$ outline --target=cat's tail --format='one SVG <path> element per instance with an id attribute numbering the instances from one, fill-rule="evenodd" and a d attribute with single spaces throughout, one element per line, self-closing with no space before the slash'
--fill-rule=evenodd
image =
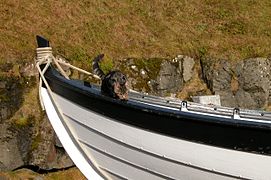
<path id="1" fill-rule="evenodd" d="M 99 65 L 99 62 L 103 59 L 104 55 L 105 54 L 101 54 L 99 55 L 93 59 L 92 65 L 93 69 L 93 73 L 97 75 L 103 80 L 105 76 L 104 72 L 102 71 Z"/>

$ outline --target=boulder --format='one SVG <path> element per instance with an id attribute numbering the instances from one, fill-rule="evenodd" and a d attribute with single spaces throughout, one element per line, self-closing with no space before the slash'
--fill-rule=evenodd
<path id="1" fill-rule="evenodd" d="M 40 167 L 42 169 L 48 170 L 53 169 L 60 169 L 73 166 L 74 165 L 73 163 L 65 151 L 61 146 L 60 148 L 60 142 L 56 140 L 56 135 L 47 117 L 45 115 L 40 124 L 35 130 L 35 136 L 33 137 L 32 144 L 32 150 L 30 159 L 29 164 L 32 165 Z"/>
<path id="2" fill-rule="evenodd" d="M 216 60 L 208 58 L 208 59 L 201 59 L 202 76 L 208 87 L 212 92 L 212 93 L 216 95 L 220 95 L 221 103 L 222 106 L 229 106 L 233 107 L 237 106 L 236 101 L 234 97 L 234 95 L 232 91 L 231 84 L 234 74 L 230 63 L 226 60 L 222 59 Z"/>
<path id="3" fill-rule="evenodd" d="M 162 96 L 163 96 L 169 93 L 175 93 L 181 89 L 183 84 L 182 70 L 179 65 L 179 62 L 175 62 L 165 61 L 161 64 L 161 66 L 160 70 L 156 79 L 157 86 L 156 87 L 156 93 Z"/>
<path id="4" fill-rule="evenodd" d="M 186 56 L 182 55 L 178 55 L 177 58 L 182 61 L 178 61 L 181 63 L 180 66 L 181 68 L 182 66 L 183 78 L 184 82 L 188 82 L 193 76 L 193 71 L 195 64 L 195 62 L 193 58 Z"/>
<path id="5" fill-rule="evenodd" d="M 182 55 L 178 55 L 177 57 L 172 59 L 171 61 L 167 60 L 163 61 L 160 68 L 157 78 L 155 79 L 155 83 L 151 83 L 156 85 L 153 87 L 155 94 L 157 94 L 161 96 L 164 96 L 170 94 L 175 94 L 182 90 L 185 84 L 191 80 L 195 74 L 192 73 L 194 73 L 195 63 L 194 59 L 190 57 Z"/>
<path id="6" fill-rule="evenodd" d="M 245 103 L 244 102 L 243 107 L 248 108 L 262 108 L 268 105 L 270 86 L 270 79 L 271 81 L 270 73 L 271 69 L 270 64 L 271 66 L 271 62 L 269 59 L 263 58 L 250 58 L 252 59 L 247 59 L 240 63 L 239 65 L 238 72 L 239 70 L 238 78 L 240 86 L 240 91 L 237 95 L 243 92 L 243 94 L 246 94 L 246 98 L 241 101 L 247 102 L 246 101 L 246 99 L 250 101 L 251 102 L 253 102 L 253 104 Z M 239 100 L 240 101 L 239 97 L 237 96 L 237 101 Z"/>
<path id="7" fill-rule="evenodd" d="M 20 151 L 18 147 L 18 140 L 14 134 L 14 133 L 9 130 L 10 126 L 10 124 L 6 123 L 2 123 L 4 124 L 0 124 L 0 147 L 1 151 L 0 156 L 0 171 L 5 171 L 12 170 L 24 165 L 23 157 L 21 156 Z"/>
<path id="8" fill-rule="evenodd" d="M 211 91 L 215 94 L 220 95 L 221 99 L 221 104 L 224 106 L 237 107 L 251 109 L 258 109 L 266 107 L 268 103 L 270 95 L 270 64 L 270 60 L 265 58 L 251 58 L 240 61 L 236 63 L 231 63 L 226 60 L 214 60 L 208 59 L 202 60 L 202 66 L 203 78 L 206 82 Z"/>

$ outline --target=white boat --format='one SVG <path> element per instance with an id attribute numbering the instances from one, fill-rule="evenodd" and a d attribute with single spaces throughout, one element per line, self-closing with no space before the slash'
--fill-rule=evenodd
<path id="1" fill-rule="evenodd" d="M 100 94 L 100 87 L 92 84 L 85 83 L 79 80 L 70 80 L 62 71 L 57 60 L 53 56 L 47 40 L 38 37 L 37 60 L 37 66 L 39 70 L 41 79 L 40 96 L 41 102 L 54 129 L 65 149 L 75 164 L 88 179 L 137 179 L 141 180 L 160 179 L 271 179 L 271 116 L 268 112 L 248 110 L 210 105 L 205 105 L 173 99 L 157 97 L 135 92 L 129 92 L 129 101 L 120 101 Z"/>

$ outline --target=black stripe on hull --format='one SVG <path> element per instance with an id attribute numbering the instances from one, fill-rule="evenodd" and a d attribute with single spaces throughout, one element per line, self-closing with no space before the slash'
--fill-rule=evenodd
<path id="1" fill-rule="evenodd" d="M 90 88 L 87 90 L 73 85 L 71 81 L 67 80 L 55 73 L 52 69 L 49 68 L 45 76 L 53 92 L 54 92 L 75 103 L 99 114 L 109 117 L 113 120 L 128 124 L 140 128 L 157 133 L 194 142 L 220 147 L 237 150 L 262 154 L 271 154 L 271 142 L 268 140 L 271 139 L 271 131 L 269 127 L 255 124 L 238 124 L 227 120 L 222 118 L 201 115 L 193 116 L 185 114 L 168 113 L 164 110 L 141 105 L 132 104 L 128 102 L 122 102 L 93 93 Z"/>

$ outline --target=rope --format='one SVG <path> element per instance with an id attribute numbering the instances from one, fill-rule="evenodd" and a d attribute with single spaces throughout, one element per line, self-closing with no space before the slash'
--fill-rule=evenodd
<path id="1" fill-rule="evenodd" d="M 38 48 L 36 49 L 37 55 L 36 66 L 38 70 L 40 75 L 39 88 L 39 97 L 42 110 L 45 110 L 42 100 L 40 92 L 42 84 L 42 82 L 44 82 L 49 92 L 52 92 L 45 78 L 44 79 L 44 74 L 50 65 L 50 64 L 54 63 L 56 65 L 60 72 L 66 79 L 70 79 L 60 65 L 61 64 L 85 74 L 93 77 L 100 80 L 100 77 L 96 75 L 67 63 L 60 59 L 55 58 L 52 53 L 52 48 L 50 47 L 44 47 L 42 48 Z M 40 65 L 42 64 L 47 64 L 41 72 Z"/>
<path id="2" fill-rule="evenodd" d="M 84 70 L 74 66 L 68 63 L 62 61 L 58 59 L 56 61 L 59 63 L 68 67 L 76 70 L 85 74 L 93 77 L 100 80 L 100 77 L 96 75 Z"/>
<path id="3" fill-rule="evenodd" d="M 62 119 L 66 119 L 65 118 L 63 115 L 63 113 L 59 107 L 58 109 L 59 106 L 55 100 L 53 93 L 45 77 L 44 78 L 44 74 L 47 70 L 53 61 L 53 63 L 55 63 L 60 72 L 65 78 L 69 79 L 69 78 L 59 64 L 59 63 L 67 66 L 74 69 L 79 71 L 88 75 L 91 75 L 96 78 L 100 79 L 98 76 L 94 75 L 93 74 L 81 69 L 76 67 L 57 59 L 52 55 L 52 51 L 51 48 L 37 48 L 37 59 L 36 66 L 40 75 L 39 90 L 39 97 L 42 109 L 45 110 L 45 109 L 44 105 L 42 101 L 41 92 L 42 82 L 43 82 L 47 89 L 49 95 L 54 102 L 56 107 L 59 112 L 58 114 Z M 92 157 L 88 156 L 93 165 L 99 172 L 104 177 L 108 179 L 111 179 L 102 171 L 101 170 L 97 164 L 97 163 Z M 42 64 L 46 64 L 42 71 L 40 65 Z"/>
<path id="4" fill-rule="evenodd" d="M 43 75 L 46 71 L 50 65 L 51 63 L 52 62 L 48 60 L 47 64 L 46 65 L 43 70 L 42 72 L 40 68 L 40 64 L 39 61 L 36 65 L 40 75 L 39 86 L 39 98 L 42 110 L 44 111 L 45 110 L 44 105 L 42 101 L 41 94 L 40 95 L 42 84 L 42 82 L 44 77 Z"/>
<path id="5" fill-rule="evenodd" d="M 70 64 L 65 62 L 60 59 L 55 58 L 52 53 L 52 48 L 50 47 L 46 47 L 44 48 L 37 48 L 37 63 L 38 61 L 40 65 L 41 64 L 47 63 L 47 61 L 53 62 L 57 67 L 62 75 L 66 78 L 69 79 L 68 75 L 65 72 L 60 65 L 61 64 L 73 69 L 74 69 L 80 72 L 93 77 L 100 80 L 100 77 L 96 75 L 84 70 L 74 66 Z"/>

